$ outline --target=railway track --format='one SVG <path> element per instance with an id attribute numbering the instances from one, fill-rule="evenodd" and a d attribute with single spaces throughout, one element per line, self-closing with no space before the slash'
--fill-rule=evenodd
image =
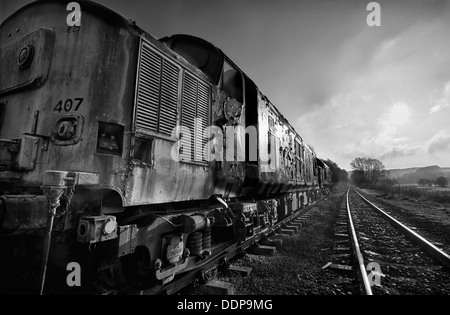
<path id="1" fill-rule="evenodd" d="M 336 239 L 334 247 L 335 255 L 334 266 L 349 273 L 348 279 L 354 276 L 356 270 L 359 280 L 349 281 L 346 290 L 347 294 L 381 295 L 386 294 L 432 294 L 437 295 L 450 294 L 450 256 L 440 250 L 433 244 L 417 234 L 362 197 L 356 190 L 349 190 L 340 210 L 335 231 Z M 315 203 L 298 210 L 280 222 L 243 242 L 229 242 L 220 244 L 216 255 L 205 263 L 201 268 L 182 274 L 166 285 L 145 289 L 136 284 L 128 288 L 124 288 L 118 292 L 108 292 L 112 294 L 175 294 L 198 279 L 206 281 L 210 271 L 221 265 L 227 264 L 230 260 L 250 247 L 256 245 L 262 240 L 270 237 L 290 222 L 306 215 Z"/>
<path id="2" fill-rule="evenodd" d="M 347 191 L 346 202 L 346 223 L 341 216 L 341 224 L 347 223 L 345 227 L 348 232 L 356 258 L 353 262 L 360 277 L 362 293 L 367 295 L 396 294 L 433 294 L 437 295 L 450 294 L 450 256 L 442 251 L 430 242 L 412 230 L 366 199 L 354 189 Z M 341 233 L 336 235 L 346 235 Z"/>
<path id="3" fill-rule="evenodd" d="M 116 290 L 105 292 L 105 295 L 121 294 L 132 295 L 159 295 L 163 294 L 170 295 L 175 294 L 195 281 L 199 279 L 205 283 L 208 279 L 210 271 L 219 266 L 228 264 L 230 260 L 252 246 L 258 246 L 259 242 L 270 237 L 294 220 L 304 217 L 317 202 L 315 201 L 309 205 L 294 212 L 279 222 L 242 242 L 231 241 L 217 245 L 212 251 L 216 253 L 213 257 L 207 260 L 200 268 L 181 274 L 168 284 L 152 286 L 151 288 L 142 288 L 142 283 L 135 283 L 126 287 Z"/>

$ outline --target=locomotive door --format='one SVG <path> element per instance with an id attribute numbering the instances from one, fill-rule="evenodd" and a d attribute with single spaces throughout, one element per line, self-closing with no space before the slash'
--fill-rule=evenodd
<path id="1" fill-rule="evenodd" d="M 242 129 L 239 127 L 245 127 L 245 118 L 243 114 L 244 110 L 244 84 L 242 72 L 233 64 L 227 59 L 225 59 L 224 64 L 222 81 L 225 98 L 223 105 L 224 116 L 226 121 L 223 125 L 225 153 L 225 161 L 234 165 L 238 162 L 244 161 L 245 157 L 245 153 L 242 138 Z"/>
<path id="2" fill-rule="evenodd" d="M 238 124 L 240 121 L 243 107 L 244 103 L 244 92 L 243 77 L 241 72 L 230 62 L 226 59 L 224 62 L 223 75 L 223 90 L 227 96 L 224 105 L 224 114 L 227 121 L 227 125 L 231 125 Z"/>
<path id="3" fill-rule="evenodd" d="M 245 125 L 248 131 L 253 130 L 255 134 L 246 133 L 246 146 L 245 144 L 246 158 L 245 160 L 249 168 L 248 164 L 256 166 L 256 175 L 257 177 L 258 154 L 257 132 L 258 130 L 258 118 L 257 105 L 258 107 L 257 90 L 256 85 L 247 77 L 245 75 Z"/>
<path id="4" fill-rule="evenodd" d="M 257 89 L 255 84 L 229 61 L 225 58 L 223 74 L 223 90 L 227 96 L 224 105 L 224 114 L 227 121 L 226 125 L 231 126 L 238 126 L 243 127 L 236 134 L 236 138 L 234 152 L 236 158 L 235 161 L 244 161 L 248 164 L 257 165 L 258 161 L 257 148 L 257 93 Z M 245 128 L 245 134 L 242 133 Z"/>

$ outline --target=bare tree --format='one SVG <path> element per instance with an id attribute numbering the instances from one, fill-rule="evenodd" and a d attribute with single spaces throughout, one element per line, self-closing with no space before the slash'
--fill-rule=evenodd
<path id="1" fill-rule="evenodd" d="M 376 159 L 370 158 L 364 158 L 358 157 L 353 160 L 350 164 L 354 171 L 359 171 L 363 174 L 365 182 L 371 184 L 375 184 L 381 179 L 386 177 L 388 173 L 384 166 L 382 162 Z"/>

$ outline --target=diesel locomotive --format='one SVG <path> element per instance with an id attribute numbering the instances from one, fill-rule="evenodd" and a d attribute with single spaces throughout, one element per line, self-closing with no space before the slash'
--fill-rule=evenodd
<path id="1" fill-rule="evenodd" d="M 190 35 L 175 35 L 157 40 L 130 20 L 93 1 L 77 1 L 79 12 L 72 14 L 69 2 L 44 0 L 33 2 L 17 11 L 0 24 L 0 292 L 59 294 L 75 292 L 90 293 L 118 292 L 131 284 L 146 287 L 163 286 L 184 273 L 194 270 L 217 255 L 223 244 L 248 240 L 290 214 L 312 203 L 326 192 L 331 182 L 330 170 L 247 75 L 217 47 L 205 40 Z M 68 265 L 79 264 L 81 272 L 81 285 L 67 285 Z"/>

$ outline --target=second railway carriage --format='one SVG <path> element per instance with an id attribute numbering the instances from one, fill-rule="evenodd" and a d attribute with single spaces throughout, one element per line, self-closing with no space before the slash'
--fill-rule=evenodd
<path id="1" fill-rule="evenodd" d="M 216 255 L 221 245 L 231 241 L 242 241 L 269 227 L 280 219 L 316 199 L 325 181 L 322 163 L 283 116 L 245 73 L 219 49 L 205 40 L 187 35 L 176 35 L 158 40 L 115 12 L 91 1 L 78 1 L 80 13 L 77 24 L 69 23 L 67 2 L 45 0 L 32 3 L 20 9 L 0 25 L 1 64 L 0 89 L 0 213 L 1 291 L 39 287 L 49 293 L 56 288 L 67 290 L 66 268 L 70 262 L 79 262 L 83 271 L 83 291 L 97 293 L 124 287 L 135 282 L 148 286 L 168 283 L 178 274 L 197 268 Z"/>

